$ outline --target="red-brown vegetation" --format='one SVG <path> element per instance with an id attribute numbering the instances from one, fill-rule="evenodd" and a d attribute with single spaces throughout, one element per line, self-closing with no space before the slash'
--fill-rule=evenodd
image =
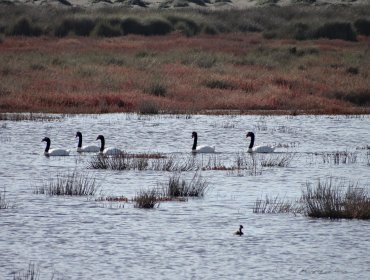
<path id="1" fill-rule="evenodd" d="M 208 110 L 237 110 L 241 113 L 281 112 L 324 113 L 369 113 L 370 95 L 370 62 L 366 57 L 369 41 L 368 37 L 360 37 L 357 42 L 348 42 L 322 39 L 309 41 L 281 40 L 266 40 L 259 34 L 243 34 L 203 35 L 188 38 L 178 34 L 151 37 L 139 36 L 129 36 L 113 38 L 71 37 L 62 38 L 44 37 L 7 37 L 0 45 L 0 112 L 106 113 L 138 111 L 146 103 L 154 104 L 159 112 L 204 112 Z"/>

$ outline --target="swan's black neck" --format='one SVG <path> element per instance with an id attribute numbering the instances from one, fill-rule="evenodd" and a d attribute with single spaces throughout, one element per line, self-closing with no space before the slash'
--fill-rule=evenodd
<path id="1" fill-rule="evenodd" d="M 249 144 L 249 149 L 252 149 L 254 145 L 255 137 L 256 136 L 252 133 L 249 134 L 250 138 L 251 136 L 250 146 Z"/>
<path id="2" fill-rule="evenodd" d="M 78 148 L 81 148 L 82 146 L 82 135 L 81 134 L 77 134 L 78 139 L 79 137 L 78 144 Z"/>
<path id="3" fill-rule="evenodd" d="M 192 150 L 196 150 L 197 144 L 197 134 L 193 134 L 194 141 L 193 142 Z"/>
<path id="4" fill-rule="evenodd" d="M 104 151 L 105 143 L 105 139 L 102 137 L 98 138 L 102 141 L 101 142 L 100 152 L 103 152 Z"/>
<path id="5" fill-rule="evenodd" d="M 51 142 L 50 139 L 43 139 L 45 140 L 42 140 L 46 142 L 46 146 L 45 151 L 47 153 L 49 151 Z"/>
<path id="6" fill-rule="evenodd" d="M 242 235 L 243 235 L 243 231 L 242 233 L 243 226 L 241 225 L 240 224 L 239 233 L 237 234 Z"/>

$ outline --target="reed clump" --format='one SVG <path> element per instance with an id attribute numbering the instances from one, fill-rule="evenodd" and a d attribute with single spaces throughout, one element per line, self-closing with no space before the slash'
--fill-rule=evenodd
<path id="1" fill-rule="evenodd" d="M 203 197 L 209 186 L 208 182 L 201 177 L 200 173 L 196 172 L 193 177 L 190 181 L 186 181 L 185 179 L 181 178 L 181 174 L 175 174 L 170 177 L 166 185 L 162 187 L 162 196 L 165 197 Z"/>
<path id="2" fill-rule="evenodd" d="M 155 207 L 159 207 L 160 201 L 158 194 L 158 191 L 155 189 L 151 189 L 147 190 L 140 190 L 133 199 L 135 208 L 141 208 L 150 209 Z"/>
<path id="3" fill-rule="evenodd" d="M 126 153 L 122 153 L 122 154 L 110 156 L 103 155 L 99 155 L 92 157 L 88 165 L 88 168 L 93 169 L 127 170 L 141 170 L 168 171 L 174 172 L 175 171 L 189 171 L 198 170 L 199 167 L 194 157 L 184 157 L 170 156 L 166 157 L 155 154 L 151 157 L 150 154 L 143 154 L 143 156 L 137 155 L 132 156 Z"/>
<path id="4" fill-rule="evenodd" d="M 253 213 L 263 214 L 267 213 L 268 214 L 291 213 L 296 214 L 301 212 L 302 211 L 302 207 L 294 203 L 289 201 L 284 198 L 280 198 L 278 195 L 274 197 L 270 197 L 266 195 L 265 199 L 260 198 L 256 200 L 254 205 L 253 208 Z"/>
<path id="5" fill-rule="evenodd" d="M 52 196 L 91 196 L 95 194 L 99 187 L 96 181 L 96 179 L 87 174 L 81 173 L 77 171 L 73 171 L 65 174 L 59 174 L 54 178 L 50 181 L 45 183 L 40 186 L 36 186 L 34 192 L 36 194 L 46 194 Z"/>
<path id="6" fill-rule="evenodd" d="M 40 273 L 39 267 L 37 267 L 34 263 L 30 263 L 28 266 L 27 270 L 25 271 L 14 272 L 13 275 L 13 280 L 36 280 L 40 279 L 41 274 Z"/>
<path id="7" fill-rule="evenodd" d="M 332 163 L 336 165 L 343 164 L 357 163 L 357 153 L 353 152 L 343 151 L 335 151 L 337 152 L 327 153 L 322 153 L 323 163 Z"/>
<path id="8" fill-rule="evenodd" d="M 292 153 L 290 154 L 281 154 L 275 155 L 263 156 L 260 160 L 260 162 L 261 166 L 266 167 L 286 167 L 290 166 L 291 163 L 294 158 L 295 155 Z"/>
<path id="9" fill-rule="evenodd" d="M 334 180 L 332 177 L 323 181 L 319 180 L 316 187 L 312 187 L 310 184 L 306 184 L 306 188 L 303 192 L 301 199 L 304 206 L 305 215 L 316 218 L 343 219 L 370 219 L 370 196 L 368 191 L 365 187 L 360 187 L 356 184 L 350 183 L 345 184 L 343 181 Z"/>
<path id="10" fill-rule="evenodd" d="M 11 205 L 7 202 L 6 197 L 5 188 L 3 192 L 0 192 L 0 209 L 8 209 L 10 206 Z"/>

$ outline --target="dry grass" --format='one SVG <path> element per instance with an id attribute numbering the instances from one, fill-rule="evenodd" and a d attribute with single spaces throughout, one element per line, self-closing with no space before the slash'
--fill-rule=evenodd
<path id="1" fill-rule="evenodd" d="M 40 186 L 36 186 L 34 192 L 36 194 L 46 194 L 52 196 L 90 196 L 94 195 L 99 187 L 98 186 L 95 179 L 87 174 L 76 172 L 78 171 L 74 171 L 63 174 L 57 174 L 56 178 L 52 178 L 47 182 Z"/>
<path id="2" fill-rule="evenodd" d="M 193 177 L 190 181 L 186 181 L 186 180 L 181 178 L 181 174 L 176 173 L 169 177 L 168 183 L 162 188 L 162 196 L 171 198 L 176 197 L 203 197 L 208 188 L 208 184 L 206 180 L 203 179 L 200 173 L 196 172 Z"/>
<path id="3" fill-rule="evenodd" d="M 139 155 L 133 155 L 122 153 L 122 154 L 111 156 L 99 155 L 92 157 L 88 165 L 88 168 L 93 169 L 100 169 L 123 170 L 143 170 L 166 171 L 179 171 L 177 172 L 198 170 L 199 168 L 198 164 L 193 156 L 174 156 L 162 157 L 157 154 L 152 154 L 155 156 L 149 157 L 150 154 L 143 154 L 143 157 L 139 157 Z"/>
<path id="4" fill-rule="evenodd" d="M 309 184 L 306 185 L 306 190 L 304 190 L 301 199 L 305 208 L 305 214 L 310 217 L 319 218 L 342 219 L 370 219 L 370 196 L 367 188 L 360 187 L 356 184 L 340 181 L 330 178 L 323 182 L 319 180 L 316 187 L 313 187 Z"/>
<path id="5" fill-rule="evenodd" d="M 0 209 L 7 209 L 11 207 L 9 203 L 7 202 L 6 197 L 6 190 L 4 189 L 2 193 L 0 190 Z"/>
<path id="6" fill-rule="evenodd" d="M 286 200 L 285 198 L 281 198 L 277 196 L 271 198 L 267 196 L 266 196 L 264 200 L 262 199 L 257 199 L 254 205 L 253 209 L 253 213 L 260 213 L 264 214 L 266 213 L 270 214 L 287 213 L 292 213 L 296 214 L 301 212 L 302 208 L 296 204 Z"/>
<path id="7" fill-rule="evenodd" d="M 187 113 L 206 112 L 223 112 L 236 109 L 239 113 L 326 113 L 330 114 L 347 113 L 368 113 L 370 86 L 370 61 L 365 59 L 368 47 L 368 38 L 363 38 L 355 43 L 333 40 L 296 41 L 292 40 L 266 40 L 259 34 L 243 34 L 239 33 L 208 36 L 197 36 L 189 38 L 176 34 L 160 37 L 156 40 L 147 37 L 131 36 L 105 39 L 78 37 L 70 37 L 59 39 L 44 37 L 37 38 L 9 37 L 0 46 L 0 112 L 100 113 L 137 111 L 146 114 L 155 114 L 165 112 Z M 157 77 L 166 77 L 164 85 Z"/>
<path id="8" fill-rule="evenodd" d="M 151 189 L 149 190 L 143 190 L 139 191 L 133 199 L 135 208 L 144 208 L 148 209 L 156 207 L 159 207 L 160 200 L 156 189 Z"/>

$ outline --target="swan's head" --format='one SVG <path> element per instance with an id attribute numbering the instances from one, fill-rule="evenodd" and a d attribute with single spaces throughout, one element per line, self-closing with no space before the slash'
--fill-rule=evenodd
<path id="1" fill-rule="evenodd" d="M 250 137 L 254 137 L 254 133 L 253 132 L 249 132 L 246 134 L 246 138 Z"/>
<path id="2" fill-rule="evenodd" d="M 75 137 L 82 137 L 82 133 L 79 131 L 77 132 Z"/>
<path id="3" fill-rule="evenodd" d="M 243 227 L 241 224 L 239 228 L 241 229 L 239 230 L 243 229 Z"/>
<path id="4" fill-rule="evenodd" d="M 50 142 L 50 138 L 46 137 L 44 137 L 41 142 Z"/>
<path id="5" fill-rule="evenodd" d="M 196 138 L 197 136 L 197 132 L 193 131 L 192 134 L 192 138 Z"/>
<path id="6" fill-rule="evenodd" d="M 104 141 L 104 136 L 103 135 L 99 135 L 96 140 L 100 140 Z"/>

